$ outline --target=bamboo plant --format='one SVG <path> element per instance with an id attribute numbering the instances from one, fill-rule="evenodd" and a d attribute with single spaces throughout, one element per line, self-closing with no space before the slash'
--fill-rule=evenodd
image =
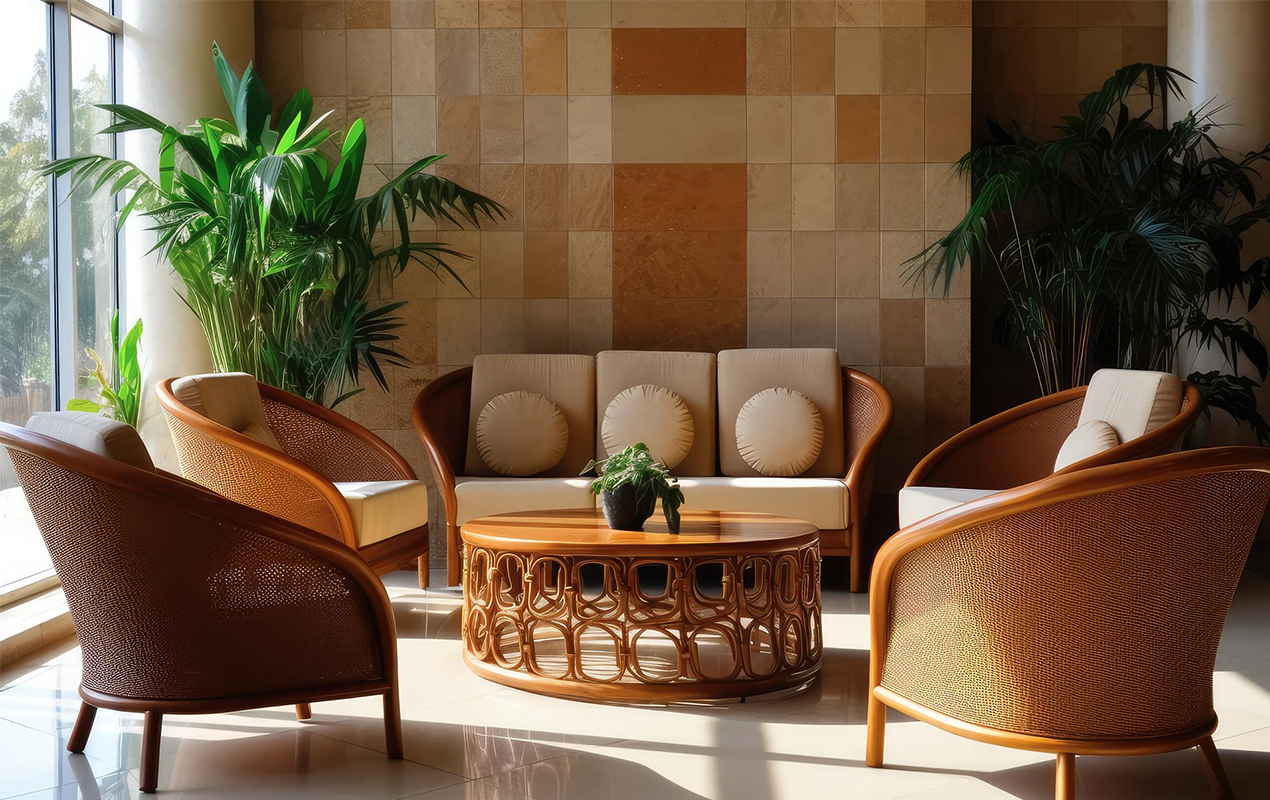
<path id="1" fill-rule="evenodd" d="M 114 116 L 104 134 L 148 130 L 160 133 L 159 174 L 153 177 L 128 161 L 90 154 L 49 163 L 44 174 L 71 176 L 72 190 L 88 184 L 93 192 L 128 193 L 117 220 L 120 227 L 135 211 L 149 218 L 158 237 L 155 248 L 183 281 L 183 298 L 203 326 L 216 370 L 249 372 L 261 381 L 332 407 L 358 391 L 363 366 L 386 391 L 384 368 L 408 363 L 392 346 L 403 323 L 396 313 L 405 303 L 375 300 L 379 285 L 417 263 L 441 278 L 464 283 L 446 260 L 469 258 L 439 241 L 415 241 L 410 228 L 418 215 L 460 226 L 506 217 L 506 210 L 497 202 L 426 171 L 444 156 L 431 155 L 414 162 L 376 191 L 358 197 L 369 136 L 361 119 L 354 121 L 338 146 L 332 131 L 323 125 L 331 111 L 315 117 L 313 97 L 304 88 L 293 96 L 273 124 L 273 102 L 252 65 L 239 76 L 213 43 L 213 61 L 231 118 L 202 118 L 183 132 L 130 105 L 101 105 Z"/>

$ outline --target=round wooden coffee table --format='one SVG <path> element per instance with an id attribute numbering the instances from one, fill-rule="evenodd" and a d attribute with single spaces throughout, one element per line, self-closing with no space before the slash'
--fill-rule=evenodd
<path id="1" fill-rule="evenodd" d="M 478 675 L 516 688 L 579 699 L 647 703 L 742 698 L 806 685 L 819 672 L 822 649 L 819 530 L 809 522 L 771 515 L 727 512 L 684 511 L 679 535 L 668 534 L 660 513 L 647 523 L 645 533 L 609 530 L 600 510 L 578 509 L 504 514 L 476 519 L 460 526 L 464 549 L 462 630 L 465 662 Z"/>

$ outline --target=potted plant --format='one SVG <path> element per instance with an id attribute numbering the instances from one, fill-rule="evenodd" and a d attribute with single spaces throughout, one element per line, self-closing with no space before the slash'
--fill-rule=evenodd
<path id="1" fill-rule="evenodd" d="M 675 477 L 671 476 L 666 466 L 654 459 L 644 443 L 636 443 L 600 462 L 591 460 L 582 475 L 594 474 L 596 478 L 591 485 L 592 492 L 602 498 L 604 514 L 610 528 L 616 530 L 641 531 L 660 498 L 669 533 L 677 534 L 680 529 L 679 507 L 684 503 L 684 497 Z"/>
<path id="2" fill-rule="evenodd" d="M 67 410 L 102 414 L 137 428 L 142 393 L 141 386 L 141 369 L 139 359 L 139 344 L 143 329 L 142 321 L 138 320 L 121 342 L 119 312 L 115 311 L 111 321 L 111 346 L 114 364 L 117 371 L 107 375 L 108 368 L 93 348 L 87 348 L 87 354 L 94 364 L 94 370 L 84 377 L 97 381 L 99 389 L 98 401 L 79 398 L 70 399 L 67 403 Z"/>
<path id="3" fill-rule="evenodd" d="M 442 242 L 418 239 L 411 231 L 417 215 L 459 226 L 506 216 L 501 204 L 426 171 L 443 156 L 426 156 L 403 168 L 382 186 L 359 198 L 369 137 L 362 119 L 354 121 L 342 138 L 322 124 L 331 113 L 315 114 L 313 96 L 301 88 L 275 118 L 272 100 L 251 64 L 239 76 L 213 43 L 215 69 L 230 111 L 229 119 L 204 117 L 183 132 L 130 105 L 102 105 L 115 120 L 103 133 L 151 130 L 160 134 L 159 174 L 152 177 L 130 162 L 93 154 L 62 159 L 45 166 L 43 174 L 70 177 L 72 192 L 82 186 L 94 192 L 131 193 L 117 217 L 120 227 L 133 211 L 147 215 L 158 235 L 156 249 L 182 280 L 184 300 L 202 324 L 217 371 L 244 371 L 269 384 L 330 407 L 358 392 L 362 367 L 387 391 L 384 367 L 409 363 L 392 346 L 403 323 L 395 313 L 404 303 L 379 301 L 378 290 L 414 263 L 464 284 L 445 259 L 468 259 Z"/>

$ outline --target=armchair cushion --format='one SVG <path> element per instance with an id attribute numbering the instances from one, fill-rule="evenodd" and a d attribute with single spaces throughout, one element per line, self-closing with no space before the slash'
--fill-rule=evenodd
<path id="1" fill-rule="evenodd" d="M 509 476 L 527 477 L 549 470 L 559 462 L 565 453 L 569 439 L 569 428 L 563 412 L 549 399 L 535 392 L 514 391 L 499 395 L 488 402 L 479 414 L 476 429 L 476 445 L 482 461 L 497 474 Z"/>
<path id="2" fill-rule="evenodd" d="M 653 457 L 672 470 L 680 464 L 691 450 L 694 439 L 694 427 L 692 415 L 687 405 L 677 393 L 667 388 L 650 384 L 639 384 L 618 394 L 606 408 L 600 432 L 606 455 L 612 455 L 631 445 L 641 442 L 647 445 Z"/>
<path id="3" fill-rule="evenodd" d="M 755 393 L 742 407 L 736 419 L 736 445 L 741 456 L 749 465 L 765 477 L 791 477 L 801 475 L 816 461 L 823 447 L 824 425 L 815 404 L 803 393 L 786 388 L 772 388 Z"/>
<path id="4" fill-rule="evenodd" d="M 1093 420 L 1102 420 L 1112 426 L 1121 444 L 1135 439 L 1164 425 L 1177 416 L 1182 406 L 1183 388 L 1179 377 L 1170 373 L 1149 371 L 1104 369 L 1096 372 L 1091 380 L 1082 405 L 1078 426 Z"/>
<path id="5" fill-rule="evenodd" d="M 460 525 L 478 517 L 504 513 L 575 508 L 595 508 L 595 497 L 590 490 L 591 478 L 479 478 L 457 478 L 456 487 L 457 510 L 455 523 Z"/>
<path id="6" fill-rule="evenodd" d="M 686 499 L 685 508 L 696 510 L 735 511 L 775 514 L 805 520 L 824 530 L 840 530 L 848 527 L 847 516 L 848 487 L 842 478 L 711 477 L 682 477 L 678 480 Z"/>
<path id="7" fill-rule="evenodd" d="M 420 481 L 398 481 L 338 482 L 334 484 L 348 504 L 359 548 L 420 527 L 428 522 L 427 485 Z"/>
<path id="8" fill-rule="evenodd" d="M 1115 431 L 1107 422 L 1100 420 L 1091 420 L 1077 426 L 1068 436 L 1060 449 L 1054 465 L 1055 473 L 1075 463 L 1116 447 L 1120 442 Z"/>
<path id="9" fill-rule="evenodd" d="M 281 446 L 269 426 L 264 413 L 258 385 L 254 377 L 245 373 L 222 373 L 181 377 L 172 383 L 172 393 L 182 404 L 212 421 L 245 435 L 273 449 L 282 450 Z"/>
<path id="10" fill-rule="evenodd" d="M 901 529 L 934 515 L 968 502 L 993 494 L 999 490 L 916 486 L 909 486 L 901 489 L 899 493 L 899 525 Z"/>
<path id="11" fill-rule="evenodd" d="M 26 429 L 87 451 L 151 472 L 156 470 L 146 447 L 138 432 L 131 425 L 97 414 L 75 411 L 58 412 L 37 412 L 27 422 Z"/>

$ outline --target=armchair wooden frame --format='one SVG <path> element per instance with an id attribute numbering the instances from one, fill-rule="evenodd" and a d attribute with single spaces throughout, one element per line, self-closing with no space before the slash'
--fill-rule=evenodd
<path id="1" fill-rule="evenodd" d="M 1229 798 L 1232 792 L 1211 737 L 1218 722 L 1209 697 L 1207 718 L 1192 726 L 1153 735 L 1046 736 L 972 722 L 935 709 L 884 685 L 892 637 L 896 574 L 902 560 L 925 546 L 1058 504 L 1118 490 L 1226 472 L 1270 472 L 1270 451 L 1263 448 L 1231 447 L 1178 453 L 1064 473 L 967 503 L 925 519 L 895 534 L 878 552 L 872 571 L 870 598 L 871 629 L 866 761 L 870 767 L 882 767 L 887 706 L 965 738 L 1006 747 L 1057 754 L 1056 799 L 1071 800 L 1075 797 L 1075 759 L 1076 755 L 1130 756 L 1160 753 L 1194 747 L 1199 748 L 1210 783 L 1219 797 Z M 1265 503 L 1249 512 L 1242 531 L 1231 536 L 1244 536 L 1242 557 L 1236 544 L 1220 578 L 1207 601 L 1223 619 Z M 1188 631 L 1181 639 L 1167 640 L 1181 650 L 1193 649 L 1185 655 L 1210 676 L 1221 626 L 1215 631 Z M 1086 709 L 1109 705 L 1114 692 L 1082 672 L 1080 679 L 1068 675 L 1069 694 L 1063 704 L 1077 703 Z M 930 561 L 920 561 L 909 568 L 922 577 L 921 586 L 946 586 L 957 578 L 926 574 Z M 1074 642 L 1085 628 L 1102 622 L 1072 617 L 1065 623 Z M 965 587 L 947 590 L 964 604 L 983 600 L 983 595 Z M 1037 705 L 1044 688 L 1022 686 L 1018 702 Z M 955 696 L 968 678 L 959 672 L 939 691 Z M 961 574 L 977 565 L 964 539 L 957 539 L 968 566 L 951 568 Z M 1026 623 L 1004 618 L 996 630 L 1011 630 Z M 1110 612 L 1086 604 L 1089 614 L 1112 619 Z M 1041 523 L 1029 516 L 1024 539 Z M 925 657 L 939 669 L 939 650 L 933 650 Z M 1058 661 L 1050 667 L 1065 676 L 1068 666 Z M 1083 531 L 1097 548 L 1096 531 Z M 1166 709 L 1152 718 L 1181 713 Z M 1023 716 L 1039 720 L 1040 713 L 1032 710 Z M 1177 688 L 1171 687 L 1160 695 L 1175 696 Z M 1194 564 L 1183 564 L 1179 570 L 1194 570 Z M 1153 507 L 1151 514 L 1168 514 Z M 1038 562 L 1043 571 L 1050 562 Z"/>
<path id="2" fill-rule="evenodd" d="M 894 409 L 890 395 L 882 385 L 868 375 L 848 367 L 842 367 L 842 374 L 845 414 L 844 434 L 848 466 L 845 477 L 848 488 L 848 527 L 840 530 L 823 530 L 819 533 L 823 555 L 849 556 L 851 591 L 862 591 L 866 588 L 863 531 L 873 484 L 877 451 L 893 421 Z M 448 579 L 450 585 L 458 585 L 462 574 L 462 545 L 457 518 L 457 478 L 463 475 L 467 447 L 472 369 L 466 367 L 445 374 L 427 384 L 418 394 L 412 407 L 412 420 L 428 455 L 438 490 L 445 507 L 447 525 Z"/>
<path id="3" fill-rule="evenodd" d="M 1068 474 L 1079 470 L 1167 453 L 1172 450 L 1194 423 L 1205 405 L 1202 395 L 1195 385 L 1183 382 L 1183 403 L 1178 415 L 1161 427 L 1111 449 L 1072 464 L 1055 473 L 1053 467 L 1059 451 L 1068 434 L 1075 428 L 1088 386 L 1082 386 L 1045 396 L 1009 409 L 962 430 L 928 453 L 909 474 L 904 486 L 939 486 L 978 489 L 1004 489 L 1018 486 L 1056 474 Z"/>
<path id="4" fill-rule="evenodd" d="M 427 524 L 364 547 L 359 546 L 350 508 L 333 482 L 417 480 L 415 472 L 399 453 L 374 433 L 334 411 L 266 384 L 258 383 L 266 418 L 283 447 L 281 452 L 211 420 L 182 403 L 173 392 L 174 377 L 157 384 L 156 393 L 169 422 L 184 476 L 240 503 L 278 516 L 337 540 L 355 550 L 381 576 L 411 561 L 417 569 L 420 588 L 428 588 L 429 529 Z"/>
<path id="5" fill-rule="evenodd" d="M 368 564 L 343 544 L 275 516 L 233 502 L 198 485 L 160 471 L 151 473 L 14 426 L 0 424 L 0 443 L 16 458 L 30 456 L 28 467 L 42 474 L 51 468 L 81 476 L 159 514 L 174 513 L 207 529 L 150 531 L 173 538 L 173 552 L 154 557 L 155 564 L 167 559 L 182 559 L 180 535 L 216 535 L 219 531 L 238 530 L 278 545 L 281 552 L 301 552 L 333 574 L 345 575 L 360 591 L 370 615 L 378 678 L 324 683 L 320 667 L 272 659 L 264 652 L 257 663 L 242 663 L 242 669 L 283 675 L 274 682 L 284 682 L 291 676 L 303 676 L 303 685 L 293 689 L 240 693 L 233 690 L 237 678 L 231 674 L 213 678 L 222 689 L 209 696 L 164 695 L 165 660 L 188 658 L 181 646 L 162 647 L 150 639 L 128 646 L 133 636 L 126 619 L 101 619 L 93 596 L 75 590 L 84 576 L 72 548 L 55 555 L 55 565 L 66 589 L 72 615 L 81 637 L 97 632 L 109 642 L 82 642 L 86 663 L 94 651 L 120 654 L 133 668 L 100 664 L 94 673 L 104 672 L 129 688 L 128 694 L 91 688 L 82 681 L 78 691 L 83 701 L 66 748 L 73 753 L 83 753 L 99 708 L 145 714 L 142 738 L 140 790 L 154 793 L 158 780 L 161 731 L 164 715 L 221 713 L 294 704 L 298 720 L 310 719 L 312 702 L 382 694 L 388 758 L 402 759 L 402 738 L 396 650 L 396 630 L 391 604 L 383 585 Z M 162 612 L 137 606 L 135 614 L 160 613 L 177 620 L 190 637 L 208 636 L 199 618 L 211 611 L 194 599 L 182 595 L 163 601 Z M 257 620 L 248 610 L 244 619 L 254 619 L 246 638 L 277 625 L 279 618 L 262 613 Z M 152 519 L 128 518 L 125 525 L 140 528 L 162 524 Z M 148 654 L 139 666 L 134 663 L 138 646 Z M 61 520 L 55 517 L 40 524 L 56 526 Z"/>

